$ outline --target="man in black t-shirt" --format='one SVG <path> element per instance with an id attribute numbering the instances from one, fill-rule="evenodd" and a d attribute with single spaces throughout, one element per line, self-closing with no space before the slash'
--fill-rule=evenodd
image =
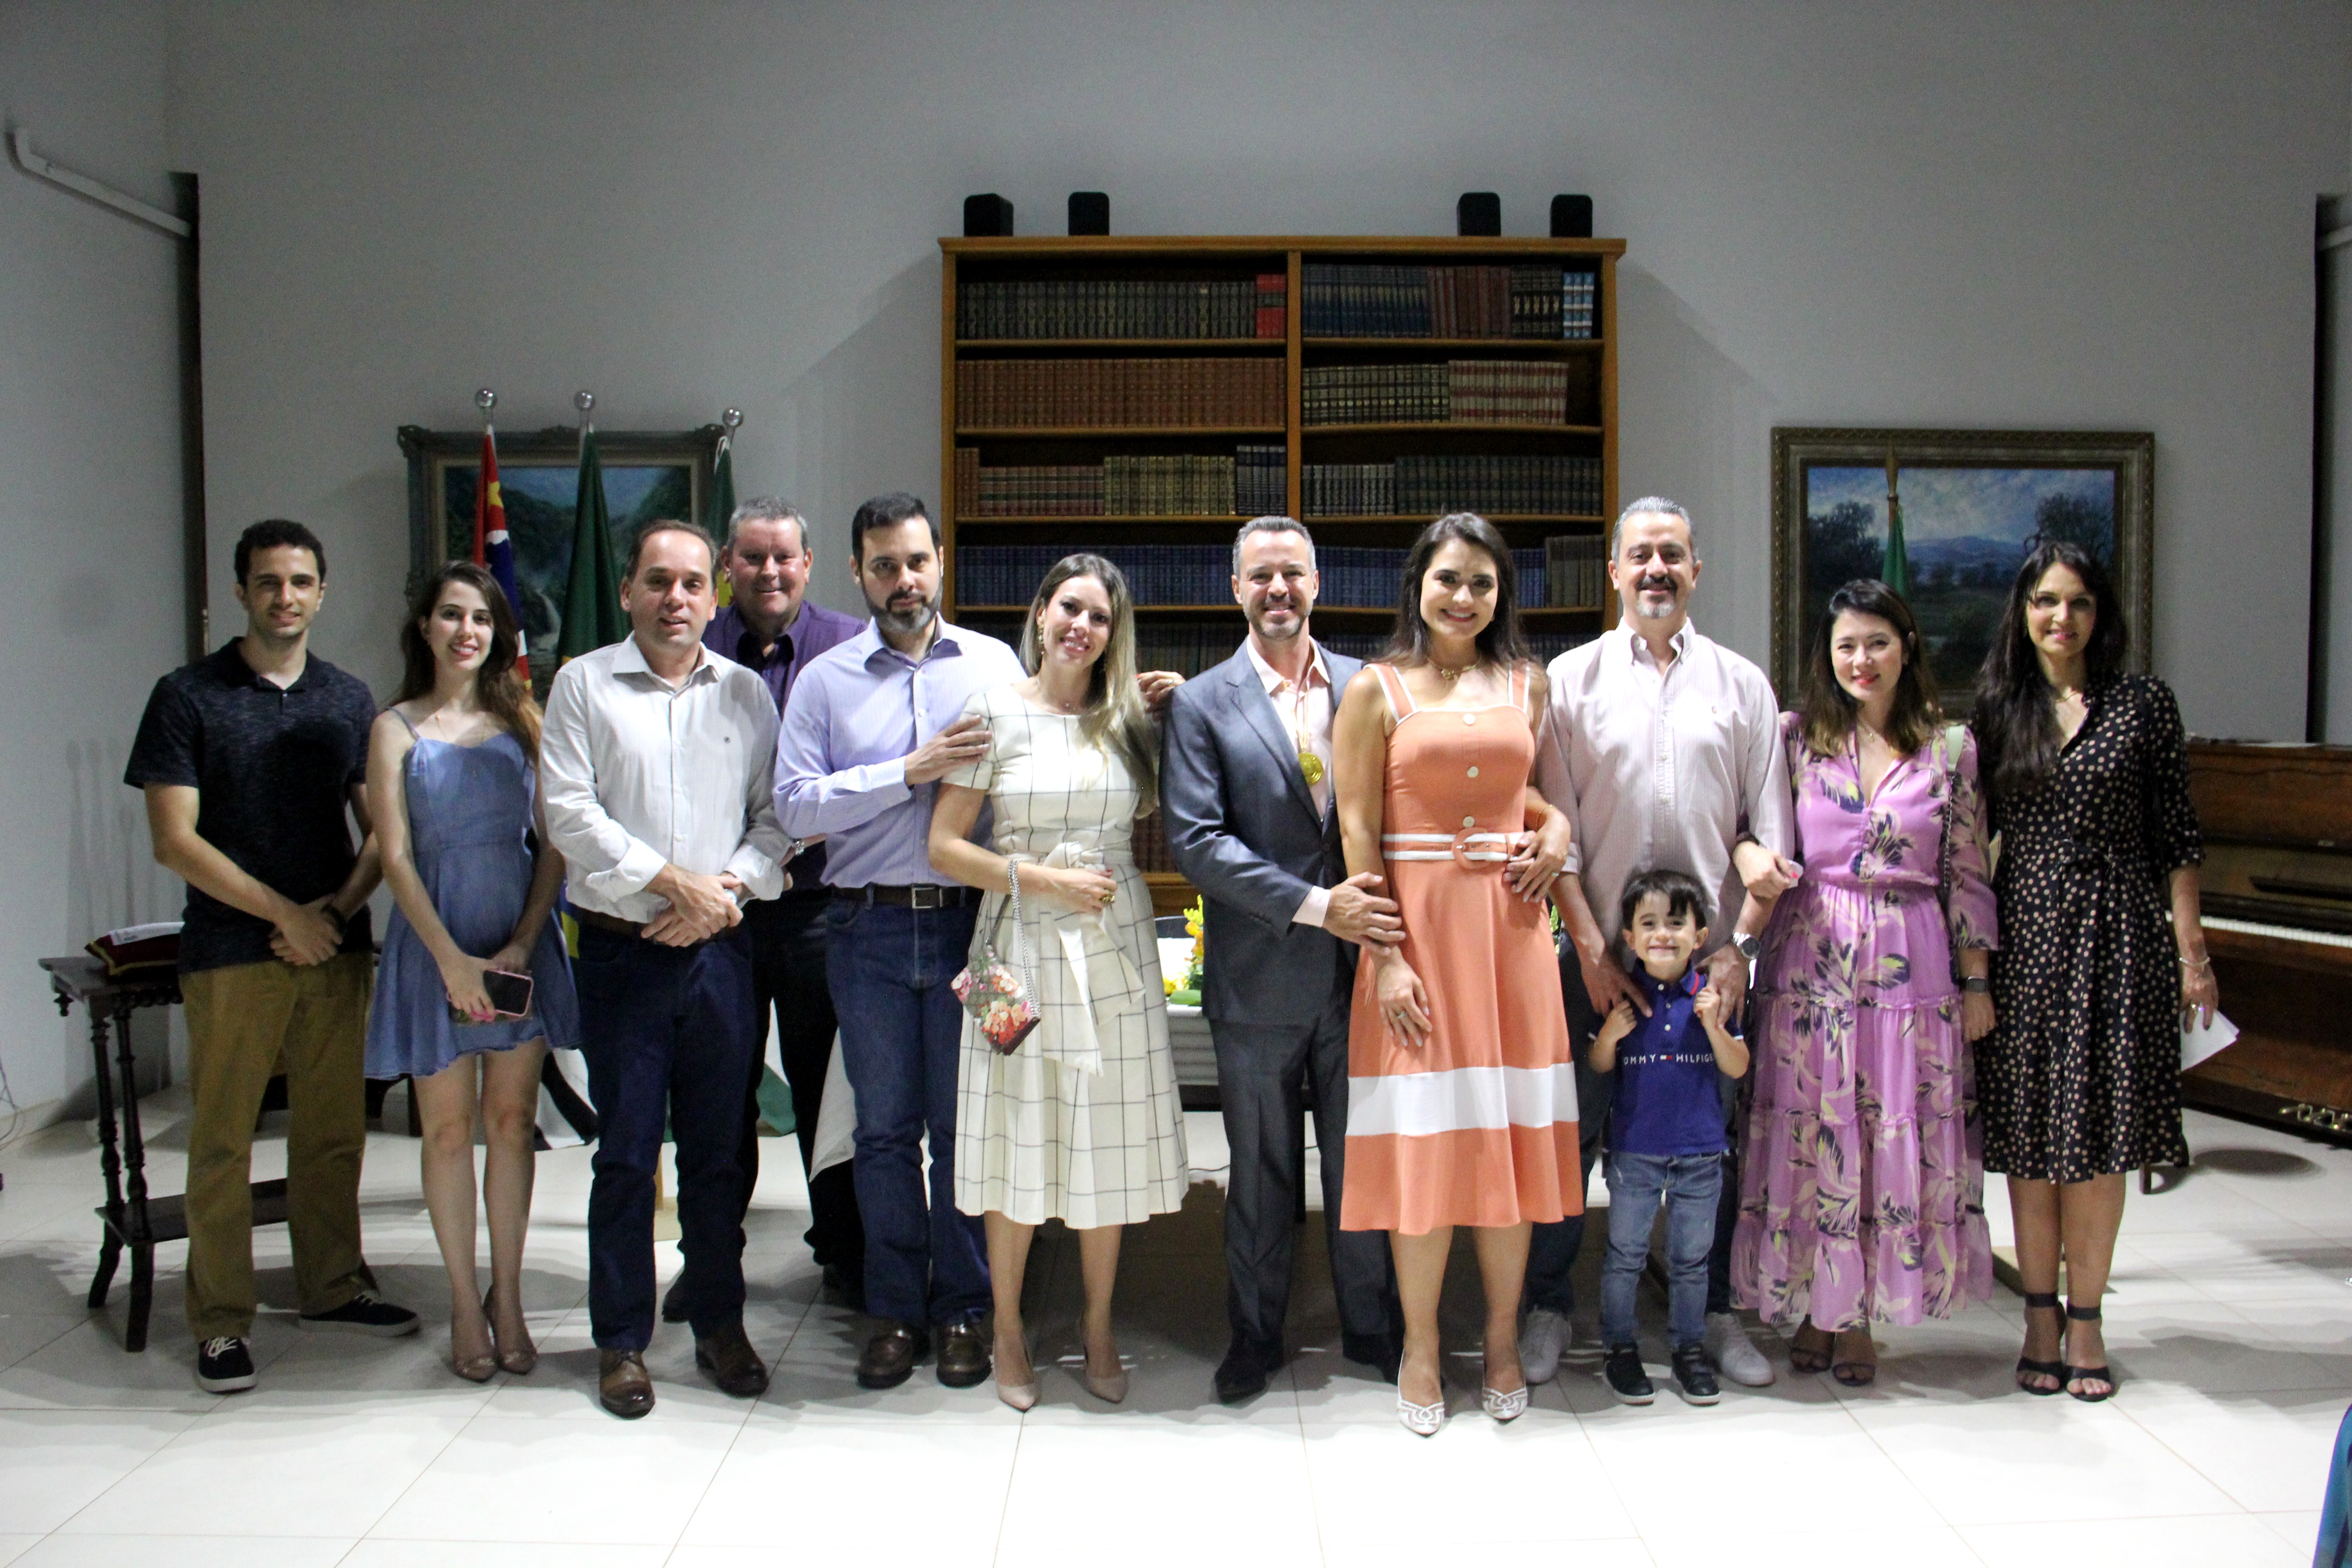
<path id="1" fill-rule="evenodd" d="M 189 1031 L 193 1106 L 188 1152 L 186 1316 L 198 1342 L 198 1384 L 214 1393 L 254 1386 L 249 1333 L 255 1309 L 249 1183 L 252 1132 L 268 1081 L 282 1064 L 289 1084 L 288 1199 L 300 1321 L 306 1328 L 389 1336 L 416 1331 L 416 1315 L 377 1297 L 362 1259 L 357 1194 L 365 1135 L 362 1054 L 373 958 L 365 901 L 380 878 L 363 795 L 367 739 L 377 708 L 365 684 L 307 652 L 308 631 L 323 598 L 323 549 L 302 524 L 268 520 L 247 528 L 236 548 L 236 595 L 249 616 L 244 637 L 158 680 L 142 718 L 124 781 L 144 791 L 156 860 L 189 883 L 178 966 Z M 346 809 L 362 827 L 354 850 Z"/>

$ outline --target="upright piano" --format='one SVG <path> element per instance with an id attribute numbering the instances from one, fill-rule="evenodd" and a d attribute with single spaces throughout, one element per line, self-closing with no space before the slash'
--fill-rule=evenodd
<path id="1" fill-rule="evenodd" d="M 2238 1041 L 2183 1076 L 2185 1101 L 2352 1143 L 2352 747 L 2192 740 L 2189 747 L 2191 793 L 2202 828 L 2206 856 L 2201 876 L 2203 924 L 2224 1012 L 2242 1030 Z"/>

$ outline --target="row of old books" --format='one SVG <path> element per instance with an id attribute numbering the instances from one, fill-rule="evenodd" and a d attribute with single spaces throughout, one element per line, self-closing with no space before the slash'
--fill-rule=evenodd
<path id="1" fill-rule="evenodd" d="M 1227 545 L 1104 545 L 1092 548 L 1121 570 L 1138 605 L 1217 605 L 1231 599 L 1231 554 Z M 1069 545 L 960 546 L 956 552 L 957 602 L 972 605 L 1027 605 L 1045 574 L 1072 549 Z M 1548 539 L 1543 546 L 1511 550 L 1518 602 L 1524 607 L 1591 608 L 1600 605 L 1600 593 L 1575 547 L 1594 545 L 1590 565 L 1598 570 L 1598 541 L 1591 535 Z M 1321 604 L 1339 607 L 1384 608 L 1398 602 L 1407 552 L 1403 548 L 1326 545 L 1316 552 Z M 1170 637 L 1183 629 L 1154 626 L 1149 636 Z"/>
<path id="2" fill-rule="evenodd" d="M 1305 336 L 1555 339 L 1591 337 L 1598 274 L 1550 265 L 1441 267 L 1374 264 L 1307 263 L 1302 269 L 1302 331 Z"/>
<path id="3" fill-rule="evenodd" d="M 1057 339 L 1282 339 L 1286 334 L 1286 275 L 1274 272 L 1251 279 L 1207 280 L 1078 279 L 972 280 L 958 288 L 958 337 L 969 340 Z"/>
<path id="4" fill-rule="evenodd" d="M 978 447 L 961 447 L 956 449 L 956 511 L 962 517 L 1016 516 L 1102 516 L 1105 509 L 1105 470 L 1102 464 L 982 467 Z"/>
<path id="5" fill-rule="evenodd" d="M 959 427 L 1281 427 L 1285 421 L 1282 363 L 1271 358 L 1098 358 L 1091 359 L 986 359 L 960 361 L 956 367 L 956 410 Z"/>
<path id="6" fill-rule="evenodd" d="M 1286 507 L 1286 447 L 1242 444 L 1232 456 L 1113 456 L 1097 464 L 982 466 L 978 447 L 959 447 L 956 451 L 956 508 L 959 517 L 1250 516 L 1283 512 Z"/>
<path id="7" fill-rule="evenodd" d="M 1113 545 L 1087 547 L 1121 570 L 1137 605 L 1221 605 L 1232 601 L 1230 550 L 1226 545 Z M 957 603 L 982 605 L 1028 605 L 1045 574 L 1074 548 L 1069 545 L 959 546 L 956 551 Z"/>
<path id="8" fill-rule="evenodd" d="M 1546 597 L 1541 603 L 1557 606 L 1599 609 L 1603 604 L 1607 589 L 1605 537 L 1597 534 L 1549 535 L 1544 542 Z"/>
<path id="9" fill-rule="evenodd" d="M 1596 516 L 1601 510 L 1601 469 L 1598 458 L 1558 455 L 1414 455 L 1374 464 L 1307 464 L 1302 469 L 1305 517 L 1434 515 L 1452 510 L 1559 516 Z"/>
<path id="10" fill-rule="evenodd" d="M 1110 456 L 1104 460 L 1105 512 L 1111 516 L 1198 515 L 1232 516 L 1235 512 L 1235 459 L 1229 456 L 1173 455 L 1170 456 Z"/>
<path id="11" fill-rule="evenodd" d="M 1302 370 L 1302 422 L 1307 425 L 1376 423 L 1498 423 L 1564 425 L 1570 367 L 1559 363 L 1468 360 L 1454 360 L 1440 363 L 1315 366 Z"/>

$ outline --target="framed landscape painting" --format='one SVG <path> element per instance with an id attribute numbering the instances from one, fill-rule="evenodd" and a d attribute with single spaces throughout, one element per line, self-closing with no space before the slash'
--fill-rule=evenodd
<path id="1" fill-rule="evenodd" d="M 2052 432 L 1780 428 L 1773 431 L 1772 676 L 1784 707 L 1799 701 L 1804 663 L 1829 596 L 1844 582 L 1884 575 L 1891 490 L 1902 522 L 1912 589 L 1908 596 L 1945 708 L 1955 719 L 1965 717 L 2008 590 L 2024 554 L 2042 538 L 2064 537 L 2083 545 L 2107 565 L 2130 626 L 2127 668 L 2147 670 L 2152 596 L 2153 437 L 2144 432 Z"/>
<path id="2" fill-rule="evenodd" d="M 552 676 L 571 563 L 578 486 L 578 430 L 569 426 L 498 436 L 499 487 L 524 605 L 524 635 L 541 697 Z M 597 431 L 599 459 L 616 577 L 636 530 L 656 518 L 698 519 L 710 479 L 721 427 L 712 425 L 683 432 Z M 481 430 L 434 431 L 403 426 L 397 435 L 408 461 L 411 550 L 410 593 L 446 560 L 470 556 L 481 444 Z"/>

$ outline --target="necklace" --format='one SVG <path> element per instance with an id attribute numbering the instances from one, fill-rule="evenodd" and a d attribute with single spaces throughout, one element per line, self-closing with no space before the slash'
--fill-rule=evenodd
<path id="1" fill-rule="evenodd" d="M 1292 687 L 1293 698 L 1292 728 L 1300 770 L 1305 782 L 1311 787 L 1323 782 L 1328 771 L 1322 758 L 1313 749 L 1308 733 L 1306 713 L 1307 690 L 1303 681 Z"/>
<path id="2" fill-rule="evenodd" d="M 1449 685 L 1456 684 L 1465 674 L 1477 667 L 1477 660 L 1474 658 L 1471 663 L 1459 667 L 1447 667 L 1440 664 L 1433 658 L 1429 662 L 1431 668 L 1442 681 Z"/>

